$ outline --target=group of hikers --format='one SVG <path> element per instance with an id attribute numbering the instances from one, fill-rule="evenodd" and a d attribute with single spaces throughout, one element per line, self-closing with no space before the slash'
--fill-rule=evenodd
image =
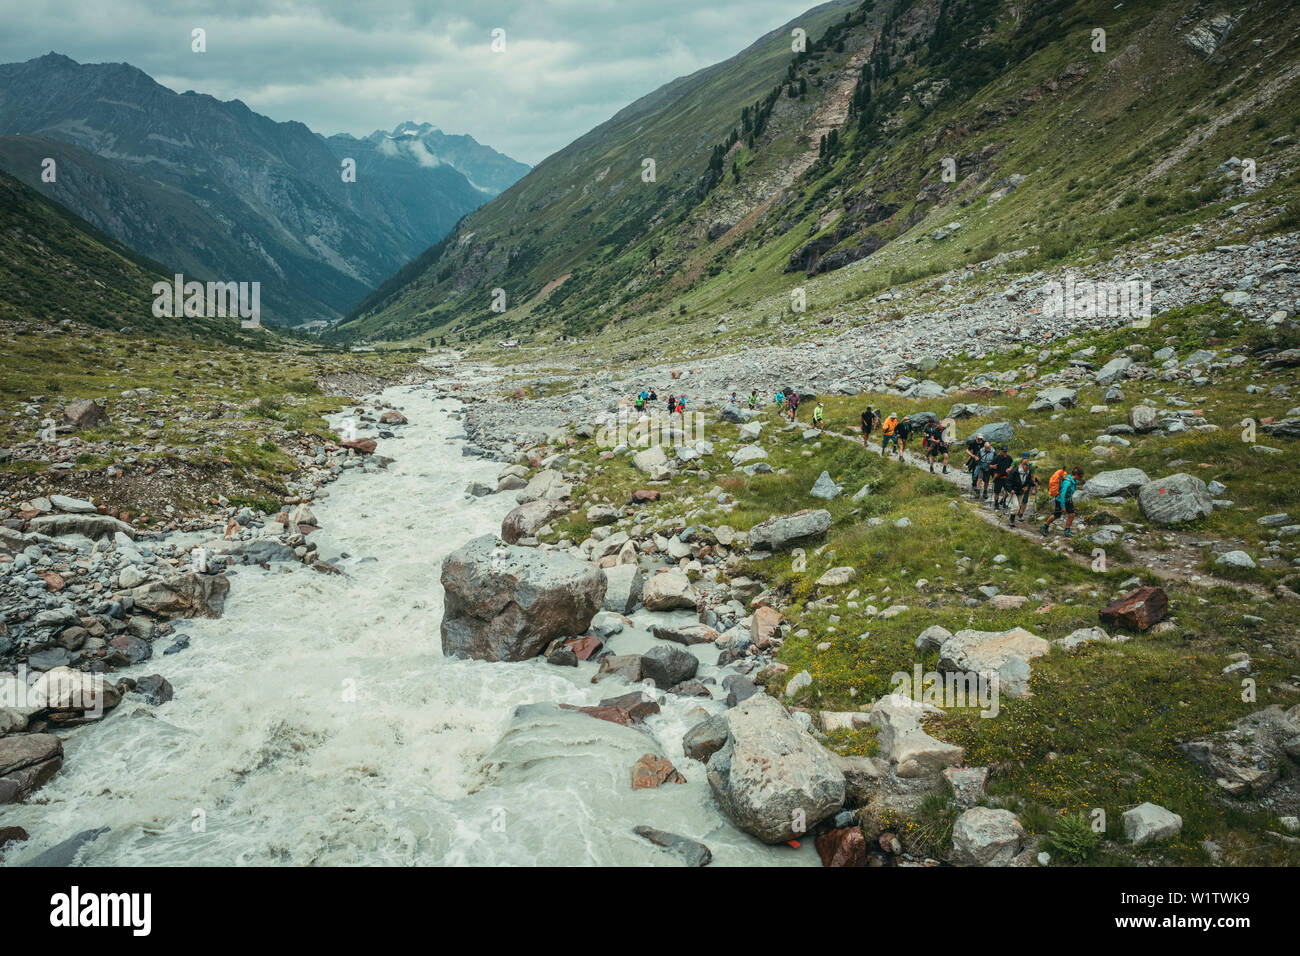
<path id="1" fill-rule="evenodd" d="M 801 402 L 801 396 L 795 389 L 787 387 L 777 391 L 773 398 L 773 402 L 781 409 L 783 414 L 792 422 L 797 420 L 799 406 Z M 819 400 L 813 410 L 813 426 L 820 430 L 824 430 L 824 404 Z M 748 409 L 757 410 L 761 401 L 755 388 L 747 399 Z M 738 406 L 737 394 L 733 391 L 730 396 L 730 403 Z"/>
<path id="2" fill-rule="evenodd" d="M 1030 502 L 1034 501 L 1034 514 L 1036 518 L 1039 483 L 1036 466 L 1029 452 L 1023 452 L 1017 462 L 1004 444 L 995 449 L 984 435 L 976 433 L 965 444 L 965 466 L 971 476 L 971 496 L 982 502 L 988 501 L 991 492 L 994 511 L 1007 511 L 1010 526 L 1015 527 L 1018 519 L 1023 522 Z M 883 411 L 869 406 L 861 413 L 861 434 L 864 447 L 870 447 L 872 432 L 879 428 L 881 437 L 880 454 L 886 457 L 892 449 L 902 463 L 910 439 L 919 434 L 923 453 L 932 474 L 938 464 L 945 475 L 949 473 L 951 442 L 945 426 L 932 416 L 899 416 L 892 412 L 882 418 Z M 1060 468 L 1050 476 L 1047 488 L 1054 511 L 1041 525 L 1040 532 L 1047 537 L 1053 523 L 1065 515 L 1064 534 L 1070 538 L 1076 514 L 1073 496 L 1084 479 L 1082 468 Z"/>
<path id="3" fill-rule="evenodd" d="M 634 398 L 633 403 L 638 412 L 645 411 L 649 405 L 659 400 L 655 389 L 651 388 L 647 390 L 641 390 Z M 686 397 L 684 393 L 677 395 L 670 393 L 667 399 L 667 409 L 670 416 L 679 412 L 684 414 L 686 407 Z"/>

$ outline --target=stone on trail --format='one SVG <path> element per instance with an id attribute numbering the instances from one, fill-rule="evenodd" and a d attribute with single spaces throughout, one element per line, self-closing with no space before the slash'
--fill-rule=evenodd
<path id="1" fill-rule="evenodd" d="M 749 535 L 749 543 L 752 549 L 758 550 L 781 551 L 819 540 L 824 537 L 831 524 L 831 514 L 823 509 L 805 509 L 794 513 L 770 518 L 751 528 Z"/>
<path id="2" fill-rule="evenodd" d="M 1158 805 L 1145 802 L 1123 813 L 1124 828 L 1126 836 L 1131 843 L 1138 844 L 1168 839 L 1177 835 L 1181 830 L 1183 821 L 1180 816 Z"/>
<path id="3" fill-rule="evenodd" d="M 1083 500 L 1117 496 L 1132 496 L 1151 481 L 1144 471 L 1136 467 L 1100 472 L 1086 480 L 1076 493 L 1076 499 Z"/>
<path id="4" fill-rule="evenodd" d="M 845 781 L 831 753 L 802 731 L 778 701 L 765 695 L 755 695 L 727 712 L 728 737 L 725 745 L 707 761 L 707 778 L 718 805 L 738 828 L 772 845 L 802 837 L 823 820 L 839 811 L 845 800 Z"/>
<path id="5" fill-rule="evenodd" d="M 1048 642 L 1024 629 L 1018 627 L 1002 632 L 991 632 L 963 629 L 944 642 L 940 649 L 939 670 L 949 672 L 973 672 L 990 683 L 996 676 L 998 694 L 1004 693 L 1013 698 L 1021 698 L 1029 695 L 1028 685 L 1031 675 L 1030 660 L 1048 653 L 1050 646 Z"/>
<path id="6" fill-rule="evenodd" d="M 822 471 L 810 492 L 811 496 L 826 500 L 831 500 L 843 493 L 843 487 L 834 482 L 827 471 Z"/>
<path id="7" fill-rule="evenodd" d="M 684 572 L 674 568 L 654 574 L 643 585 L 641 600 L 647 609 L 653 611 L 665 611 L 681 609 L 694 609 L 699 597 L 698 593 Z"/>
<path id="8" fill-rule="evenodd" d="M 1143 516 L 1149 520 L 1161 524 L 1173 524 L 1196 520 L 1210 515 L 1213 510 L 1212 498 L 1205 483 L 1198 478 L 1183 472 L 1154 480 L 1143 486 L 1138 495 L 1139 506 Z"/>
<path id="9" fill-rule="evenodd" d="M 1099 611 L 1100 621 L 1111 626 L 1126 628 L 1130 630 L 1146 630 L 1165 618 L 1168 608 L 1167 596 L 1161 587 L 1145 586 L 1124 594 Z"/>
<path id="10" fill-rule="evenodd" d="M 1009 866 L 1021 849 L 1025 835 L 1024 830 L 1014 814 L 1008 810 L 974 806 L 960 815 L 953 826 L 951 862 L 959 865 L 989 867 Z"/>
<path id="11" fill-rule="evenodd" d="M 444 559 L 441 579 L 446 595 L 441 631 L 443 654 L 494 661 L 518 661 L 535 657 L 556 638 L 581 635 L 588 629 L 605 596 L 605 580 L 599 568 L 555 551 L 544 555 L 533 549 L 498 545 L 495 535 L 483 535 L 468 542 Z"/>

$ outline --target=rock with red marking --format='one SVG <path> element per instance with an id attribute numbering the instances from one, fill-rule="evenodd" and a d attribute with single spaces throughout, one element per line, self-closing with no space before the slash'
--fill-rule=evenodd
<path id="1" fill-rule="evenodd" d="M 1098 612 L 1103 623 L 1132 630 L 1146 630 L 1166 617 L 1168 609 L 1167 596 L 1161 587 L 1147 586 L 1135 590 L 1123 595 Z"/>

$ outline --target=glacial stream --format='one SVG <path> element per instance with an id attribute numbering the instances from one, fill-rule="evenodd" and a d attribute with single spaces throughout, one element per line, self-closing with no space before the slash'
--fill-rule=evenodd
<path id="1" fill-rule="evenodd" d="M 665 753 L 688 782 L 632 791 L 629 773 L 640 748 L 631 731 L 577 713 L 516 727 L 501 744 L 517 706 L 537 702 L 592 704 L 632 689 L 617 677 L 591 684 L 596 664 L 567 668 L 536 661 L 508 664 L 444 659 L 438 634 L 443 604 L 440 559 L 473 536 L 497 531 L 514 495 L 468 500 L 462 491 L 472 479 L 494 483 L 501 464 L 462 456 L 454 404 L 417 387 L 398 387 L 384 393 L 412 422 L 378 449 L 397 461 L 377 474 L 345 473 L 312 508 L 323 527 L 316 539 L 323 556 L 338 555 L 345 575 L 322 575 L 298 564 L 235 568 L 223 618 L 176 622 L 192 638 L 188 650 L 163 656 L 172 638 L 159 638 L 152 659 L 120 673 L 128 677 L 160 673 L 174 685 L 176 699 L 153 708 L 130 696 L 101 723 L 66 735 L 64 767 L 28 803 L 4 808 L 0 822 L 24 827 L 32 836 L 6 863 L 17 864 L 85 829 L 111 828 L 83 849 L 79 862 L 91 865 L 212 865 L 677 864 L 677 857 L 632 833 L 642 823 L 703 842 L 717 865 L 818 865 L 813 848 L 768 847 L 731 826 L 710 794 L 703 765 L 682 755 L 681 735 L 700 719 L 699 707 L 718 713 L 724 704 L 666 695 L 662 712 L 647 719 L 644 751 Z M 657 642 L 641 626 L 610 638 L 616 653 L 640 652 Z M 715 675 L 716 650 L 705 644 L 691 649 L 701 657 L 700 677 Z"/>

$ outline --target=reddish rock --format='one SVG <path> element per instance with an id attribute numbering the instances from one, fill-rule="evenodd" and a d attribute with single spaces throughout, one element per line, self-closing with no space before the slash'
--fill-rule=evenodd
<path id="1" fill-rule="evenodd" d="M 647 503 L 657 501 L 660 495 L 659 491 L 650 489 L 641 489 L 634 491 L 631 499 L 633 503 Z"/>
<path id="2" fill-rule="evenodd" d="M 825 867 L 864 867 L 868 865 L 866 840 L 858 827 L 845 827 L 824 832 L 815 839 L 815 847 Z"/>
<path id="3" fill-rule="evenodd" d="M 666 783 L 685 784 L 686 780 L 666 758 L 652 754 L 644 754 L 631 769 L 631 783 L 633 789 L 654 789 Z"/>
<path id="4" fill-rule="evenodd" d="M 380 416 L 379 423 L 389 425 L 404 425 L 408 424 L 407 418 L 401 413 L 395 410 L 390 410 L 385 412 Z"/>
<path id="5" fill-rule="evenodd" d="M 0 848 L 11 842 L 16 843 L 25 841 L 29 839 L 29 834 L 23 828 L 15 826 L 0 827 Z"/>
<path id="6" fill-rule="evenodd" d="M 561 709 L 570 710 L 588 715 L 597 719 L 605 720 L 625 726 L 629 726 L 634 722 L 626 710 L 612 706 L 578 706 L 566 704 L 560 704 Z"/>
<path id="7" fill-rule="evenodd" d="M 526 396 L 525 390 L 521 388 L 516 388 L 513 392 L 513 398 L 517 400 L 523 400 Z"/>
<path id="8" fill-rule="evenodd" d="M 591 635 L 587 635 L 567 642 L 563 645 L 572 650 L 580 661 L 586 661 L 603 646 L 603 641 L 599 638 Z"/>
<path id="9" fill-rule="evenodd" d="M 103 423 L 108 419 L 104 406 L 89 400 L 80 400 L 69 403 L 63 410 L 64 421 L 77 428 L 92 427 Z"/>
<path id="10" fill-rule="evenodd" d="M 657 702 L 647 698 L 642 692 L 633 692 L 613 698 L 601 700 L 599 706 L 610 706 L 619 708 L 626 712 L 634 722 L 639 722 L 652 715 L 660 712 L 660 708 Z"/>
<path id="11" fill-rule="evenodd" d="M 53 572 L 46 572 L 41 575 L 45 583 L 46 591 L 54 593 L 60 592 L 65 586 L 65 582 L 63 577 L 57 573 Z"/>
<path id="12" fill-rule="evenodd" d="M 356 439 L 342 442 L 340 447 L 351 449 L 366 455 L 373 454 L 377 447 L 377 442 L 372 439 Z"/>
<path id="13" fill-rule="evenodd" d="M 1098 612 L 1101 621 L 1114 627 L 1120 627 L 1132 630 L 1146 630 L 1166 617 L 1168 608 L 1167 597 L 1162 588 L 1149 586 L 1139 588 L 1120 597 Z"/>
<path id="14" fill-rule="evenodd" d="M 772 639 L 776 634 L 782 621 L 782 614 L 773 608 L 765 606 L 761 606 L 754 611 L 751 620 L 751 635 L 755 643 L 760 649 L 768 647 Z"/>

